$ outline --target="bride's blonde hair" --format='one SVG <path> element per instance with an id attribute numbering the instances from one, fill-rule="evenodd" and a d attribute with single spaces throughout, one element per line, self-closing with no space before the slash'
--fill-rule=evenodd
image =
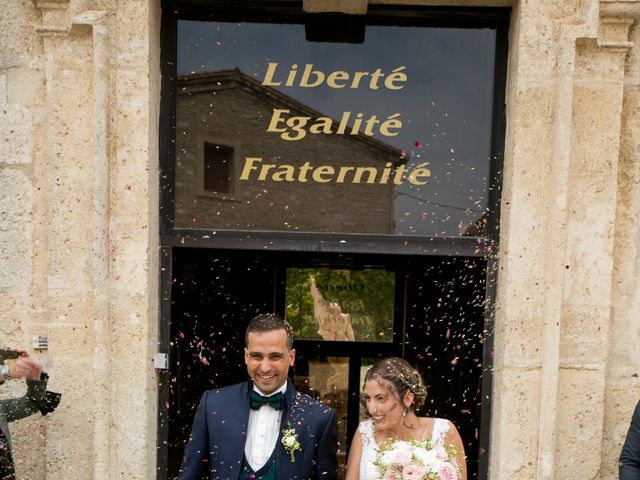
<path id="1" fill-rule="evenodd" d="M 412 411 L 419 411 L 424 405 L 427 398 L 427 389 L 420 373 L 415 369 L 404 359 L 397 357 L 390 357 L 382 360 L 370 367 L 365 376 L 364 382 L 375 380 L 377 381 L 384 380 L 390 383 L 393 390 L 400 400 L 404 399 L 405 395 L 410 391 L 414 396 L 414 400 L 410 408 Z"/>

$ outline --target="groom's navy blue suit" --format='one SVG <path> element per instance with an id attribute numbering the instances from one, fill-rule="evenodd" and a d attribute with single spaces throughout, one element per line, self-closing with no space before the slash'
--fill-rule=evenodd
<path id="1" fill-rule="evenodd" d="M 179 480 L 237 480 L 242 467 L 249 417 L 249 394 L 252 388 L 251 381 L 205 392 L 195 415 L 190 441 L 187 446 L 179 476 Z M 336 411 L 294 390 L 292 383 L 288 381 L 280 432 L 275 448 L 276 478 L 280 480 L 336 480 L 336 462 L 337 439 Z M 296 433 L 301 449 L 295 451 L 295 461 L 293 462 L 281 442 L 282 430 L 288 428 L 289 423 Z"/>
<path id="2" fill-rule="evenodd" d="M 640 480 L 640 402 L 638 402 L 635 408 L 627 435 L 621 453 L 619 463 L 619 480 Z"/>

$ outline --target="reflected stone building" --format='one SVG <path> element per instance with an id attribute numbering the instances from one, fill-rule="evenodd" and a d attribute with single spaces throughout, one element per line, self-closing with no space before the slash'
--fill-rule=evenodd
<path id="1" fill-rule="evenodd" d="M 394 179 L 396 168 L 406 161 L 400 150 L 365 135 L 308 134 L 300 140 L 283 142 L 280 134 L 266 131 L 275 112 L 286 110 L 289 117 L 302 116 L 314 119 L 326 116 L 236 70 L 192 75 L 179 78 L 177 95 L 176 178 L 176 225 L 185 228 L 219 228 L 243 230 L 278 230 L 327 232 L 348 231 L 355 233 L 394 233 Z M 317 173 L 320 168 L 325 172 L 321 176 Z"/>

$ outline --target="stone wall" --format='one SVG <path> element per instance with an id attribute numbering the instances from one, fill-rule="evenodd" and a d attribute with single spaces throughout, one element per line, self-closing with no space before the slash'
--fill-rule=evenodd
<path id="1" fill-rule="evenodd" d="M 7 0 L 0 16 L 0 333 L 3 344 L 28 345 L 33 335 L 49 335 L 51 389 L 63 392 L 63 402 L 54 415 L 11 425 L 21 446 L 16 451 L 20 479 L 155 478 L 157 387 L 152 361 L 158 330 L 158 154 L 160 1 L 151 0 Z M 640 308 L 639 258 L 640 166 L 640 0 L 412 1 L 393 0 L 382 3 L 483 6 L 512 5 L 507 94 L 507 117 L 496 324 L 490 467 L 491 479 L 616 479 L 617 459 L 633 408 L 640 395 Z M 361 11 L 366 1 L 306 1 L 307 9 L 338 8 Z M 20 383 L 3 388 L 3 393 L 20 394 Z M 29 447 L 43 452 L 42 456 L 30 454 Z"/>
<path id="2" fill-rule="evenodd" d="M 492 478 L 617 478 L 617 458 L 630 415 L 640 392 L 628 382 L 640 365 L 629 347 L 621 347 L 615 330 L 638 331 L 631 311 L 637 303 L 637 274 L 623 274 L 618 265 L 638 262 L 634 248 L 621 252 L 621 242 L 638 245 L 637 231 L 623 217 L 637 217 L 637 205 L 629 200 L 637 195 L 637 187 L 625 179 L 637 168 L 638 153 L 623 162 L 621 134 L 638 128 L 629 123 L 626 111 L 638 109 L 630 104 L 628 52 L 633 51 L 628 31 L 640 13 L 640 2 L 531 2 L 515 5 L 512 23 L 507 110 L 508 117 L 497 312 L 496 359 L 491 462 Z M 626 353 L 626 381 L 616 365 Z M 624 319 L 618 311 L 622 303 L 628 312 Z M 620 288 L 622 283 L 628 284 L 623 294 Z"/>
<path id="3" fill-rule="evenodd" d="M 134 1 L 81 2 L 55 1 L 9 1 L 0 15 L 0 124 L 3 154 L 0 161 L 1 220 L 0 304 L 2 344 L 29 346 L 32 335 L 49 335 L 50 389 L 63 393 L 61 407 L 49 418 L 24 421 L 16 454 L 19 478 L 152 478 L 155 470 L 155 451 L 149 445 L 154 443 L 156 418 L 156 378 L 152 361 L 156 349 L 158 305 L 158 192 L 159 4 Z M 33 440 L 31 447 L 43 452 L 37 455 L 26 447 L 28 438 Z M 33 422 L 44 424 L 44 428 L 31 428 Z"/>

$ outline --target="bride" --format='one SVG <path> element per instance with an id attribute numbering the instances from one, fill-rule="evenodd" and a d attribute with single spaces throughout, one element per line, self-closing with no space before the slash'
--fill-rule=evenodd
<path id="1" fill-rule="evenodd" d="M 381 360 L 369 369 L 365 377 L 363 393 L 363 401 L 367 413 L 371 418 L 360 423 L 353 438 L 349 454 L 345 480 L 381 480 L 381 476 L 374 464 L 378 450 L 378 446 L 387 439 L 416 440 L 432 439 L 432 446 L 455 446 L 458 452 L 455 460 L 460 469 L 459 480 L 466 480 L 466 466 L 463 443 L 455 426 L 446 419 L 417 416 L 415 412 L 423 406 L 427 396 L 427 391 L 420 374 L 401 358 L 392 357 Z"/>

